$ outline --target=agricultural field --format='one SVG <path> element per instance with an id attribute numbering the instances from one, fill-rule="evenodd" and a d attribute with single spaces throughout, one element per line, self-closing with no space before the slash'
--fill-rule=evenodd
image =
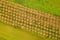
<path id="1" fill-rule="evenodd" d="M 48 13 L 55 15 L 60 16 L 60 0 L 11 0 L 13 1 L 20 4 L 24 5 L 30 8 L 36 9 L 36 10 Z"/>
<path id="2" fill-rule="evenodd" d="M 35 33 L 26 31 L 24 30 L 19 29 L 7 24 L 5 24 L 1 22 L 0 23 L 0 40 L 53 40 L 41 35 L 38 37 Z M 60 4 L 59 6 L 60 2 L 59 0 L 55 1 L 57 0 L 8 0 L 22 5 L 23 5 L 29 8 L 30 8 L 40 11 L 47 13 L 54 14 L 52 15 L 60 16 Z"/>
<path id="3" fill-rule="evenodd" d="M 35 34 L 33 32 L 29 32 L 19 29 L 17 29 L 10 25 L 4 24 L 0 22 L 0 40 L 51 40 L 45 37 L 41 37 L 43 36 L 40 37 L 39 35 L 39 37 Z"/>

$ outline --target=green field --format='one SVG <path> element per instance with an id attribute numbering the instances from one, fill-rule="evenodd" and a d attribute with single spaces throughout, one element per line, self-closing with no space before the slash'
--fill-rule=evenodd
<path id="1" fill-rule="evenodd" d="M 21 29 L 17 29 L 12 26 L 5 24 L 4 24 L 0 22 L 0 40 L 51 40 L 49 38 L 41 36 L 38 37 L 37 34 L 36 34 L 32 32 L 25 31 Z"/>
<path id="2" fill-rule="evenodd" d="M 40 11 L 49 13 L 55 15 L 60 16 L 60 0 L 11 0 L 13 1 L 20 4 L 27 6 L 27 7 L 35 9 Z"/>

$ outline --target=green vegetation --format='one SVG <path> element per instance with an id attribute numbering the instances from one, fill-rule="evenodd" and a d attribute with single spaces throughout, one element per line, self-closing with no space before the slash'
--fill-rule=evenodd
<path id="1" fill-rule="evenodd" d="M 45 12 L 59 16 L 60 16 L 60 0 L 13 0 L 14 2 L 27 6 L 27 7 L 35 9 L 40 11 Z"/>
<path id="2" fill-rule="evenodd" d="M 43 36 L 39 37 L 41 36 L 38 37 L 35 33 L 26 31 L 19 29 L 17 29 L 12 26 L 4 24 L 0 22 L 0 40 L 48 40 L 48 38 L 46 37 L 41 37 Z"/>

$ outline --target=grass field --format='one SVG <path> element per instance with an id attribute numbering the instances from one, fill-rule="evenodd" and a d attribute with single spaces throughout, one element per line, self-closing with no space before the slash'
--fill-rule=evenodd
<path id="1" fill-rule="evenodd" d="M 41 37 L 43 36 L 39 37 L 35 34 L 31 32 L 29 32 L 19 29 L 17 29 L 12 26 L 5 24 L 4 24 L 0 22 L 0 40 L 51 40 L 45 37 Z"/>
<path id="2" fill-rule="evenodd" d="M 20 4 L 27 6 L 27 7 L 35 9 L 40 11 L 45 12 L 59 16 L 60 16 L 60 0 L 11 0 L 13 1 Z"/>

